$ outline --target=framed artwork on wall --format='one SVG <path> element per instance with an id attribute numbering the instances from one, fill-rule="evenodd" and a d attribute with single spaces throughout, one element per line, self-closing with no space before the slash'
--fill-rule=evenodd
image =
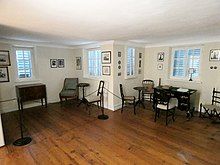
<path id="1" fill-rule="evenodd" d="M 57 59 L 50 59 L 50 67 L 53 68 L 57 68 Z"/>
<path id="2" fill-rule="evenodd" d="M 220 61 L 220 49 L 214 49 L 210 50 L 209 62 L 210 61 Z"/>
<path id="3" fill-rule="evenodd" d="M 111 74 L 110 66 L 102 66 L 102 75 L 106 75 L 110 76 Z"/>
<path id="4" fill-rule="evenodd" d="M 118 52 L 118 57 L 121 57 L 121 52 Z"/>
<path id="5" fill-rule="evenodd" d="M 76 57 L 76 70 L 82 70 L 82 57 Z"/>
<path id="6" fill-rule="evenodd" d="M 163 62 L 164 60 L 164 54 L 166 53 L 162 52 L 159 52 L 157 56 L 157 61 L 159 62 Z"/>
<path id="7" fill-rule="evenodd" d="M 102 64 L 110 64 L 111 62 L 111 51 L 104 51 L 100 54 L 102 54 Z"/>
<path id="8" fill-rule="evenodd" d="M 59 59 L 57 60 L 58 68 L 64 68 L 65 64 L 64 63 L 64 59 Z"/>
<path id="9" fill-rule="evenodd" d="M 5 82 L 9 82 L 9 76 L 8 67 L 0 67 L 0 83 Z"/>
<path id="10" fill-rule="evenodd" d="M 10 66 L 11 64 L 10 60 L 10 56 L 9 51 L 4 50 L 0 50 L 0 66 Z"/>
<path id="11" fill-rule="evenodd" d="M 139 53 L 139 58 L 142 58 L 142 53 Z"/>

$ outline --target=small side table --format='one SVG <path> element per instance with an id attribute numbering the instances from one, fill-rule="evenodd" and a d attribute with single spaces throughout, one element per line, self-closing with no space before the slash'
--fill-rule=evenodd
<path id="1" fill-rule="evenodd" d="M 145 110 L 145 108 L 144 104 L 141 98 L 141 91 L 142 91 L 146 88 L 144 87 L 140 87 L 142 86 L 139 87 L 135 87 L 132 89 L 137 90 L 138 90 L 139 93 L 138 98 L 138 102 L 137 100 L 136 105 L 140 104 L 139 105 L 141 104 Z"/>
<path id="2" fill-rule="evenodd" d="M 82 88 L 83 94 L 83 96 L 80 102 L 77 106 L 80 106 L 82 102 L 83 103 L 87 103 L 87 100 L 85 98 L 85 89 L 84 88 L 89 86 L 91 84 L 87 83 L 80 83 L 79 82 L 78 87 Z"/>

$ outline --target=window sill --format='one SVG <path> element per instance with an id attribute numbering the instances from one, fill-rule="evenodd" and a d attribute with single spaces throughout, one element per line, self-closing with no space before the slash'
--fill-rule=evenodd
<path id="1" fill-rule="evenodd" d="M 136 79 L 137 78 L 136 74 L 135 76 L 127 76 L 126 75 L 125 80 L 133 79 Z"/>

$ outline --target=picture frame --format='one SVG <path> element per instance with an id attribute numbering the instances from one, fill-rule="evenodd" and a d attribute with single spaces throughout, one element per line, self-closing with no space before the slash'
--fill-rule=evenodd
<path id="1" fill-rule="evenodd" d="M 157 67 L 158 70 L 163 70 L 163 64 L 158 64 Z"/>
<path id="2" fill-rule="evenodd" d="M 76 70 L 82 70 L 82 57 L 76 57 Z"/>
<path id="3" fill-rule="evenodd" d="M 209 61 L 220 61 L 220 49 L 212 49 L 210 50 Z"/>
<path id="4" fill-rule="evenodd" d="M 118 57 L 121 57 L 121 52 L 118 52 Z"/>
<path id="5" fill-rule="evenodd" d="M 139 53 L 139 58 L 142 58 L 142 53 Z"/>
<path id="6" fill-rule="evenodd" d="M 138 74 L 141 74 L 141 69 L 138 69 Z"/>
<path id="7" fill-rule="evenodd" d="M 139 68 L 141 68 L 141 65 L 142 61 L 140 59 L 139 61 Z"/>
<path id="8" fill-rule="evenodd" d="M 53 68 L 57 68 L 57 63 L 58 65 L 57 60 L 58 59 L 50 59 L 50 67 Z"/>
<path id="9" fill-rule="evenodd" d="M 0 83 L 7 82 L 9 82 L 9 74 L 8 67 L 0 67 Z"/>
<path id="10" fill-rule="evenodd" d="M 64 68 L 65 66 L 64 59 L 58 59 L 57 62 L 58 68 Z"/>
<path id="11" fill-rule="evenodd" d="M 104 51 L 101 53 L 102 59 L 102 64 L 111 64 L 111 51 Z"/>
<path id="12" fill-rule="evenodd" d="M 164 61 L 164 57 L 165 53 L 163 52 L 159 52 L 157 56 L 157 61 L 159 62 L 163 62 Z"/>
<path id="13" fill-rule="evenodd" d="M 5 50 L 0 50 L 0 66 L 11 66 L 10 56 L 9 51 Z"/>
<path id="14" fill-rule="evenodd" d="M 102 66 L 102 75 L 106 75 L 110 76 L 111 74 L 111 70 L 110 66 Z"/>

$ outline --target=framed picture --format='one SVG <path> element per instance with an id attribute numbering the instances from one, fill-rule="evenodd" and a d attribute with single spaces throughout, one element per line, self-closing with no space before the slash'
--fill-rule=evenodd
<path id="1" fill-rule="evenodd" d="M 111 62 L 111 51 L 105 51 L 101 53 L 102 55 L 102 64 L 110 64 Z"/>
<path id="2" fill-rule="evenodd" d="M 220 61 L 220 49 L 214 49 L 210 50 L 209 62 L 210 61 Z"/>
<path id="3" fill-rule="evenodd" d="M 162 52 L 159 52 L 157 56 L 157 61 L 159 62 L 163 62 L 164 60 L 164 54 L 166 53 Z"/>
<path id="4" fill-rule="evenodd" d="M 121 76 L 121 72 L 118 72 L 118 76 Z"/>
<path id="5" fill-rule="evenodd" d="M 121 57 L 121 52 L 118 52 L 118 57 Z"/>
<path id="6" fill-rule="evenodd" d="M 141 74 L 141 69 L 139 69 L 138 72 L 138 74 Z"/>
<path id="7" fill-rule="evenodd" d="M 141 68 L 141 60 L 139 60 L 139 68 Z"/>
<path id="8" fill-rule="evenodd" d="M 64 66 L 64 59 L 58 59 L 57 62 L 58 68 L 64 68 L 65 64 Z"/>
<path id="9" fill-rule="evenodd" d="M 76 57 L 76 70 L 82 70 L 82 57 Z"/>
<path id="10" fill-rule="evenodd" d="M 111 75 L 111 73 L 110 66 L 102 66 L 102 74 L 105 75 Z"/>
<path id="11" fill-rule="evenodd" d="M 139 58 L 142 58 L 142 53 L 139 53 Z"/>
<path id="12" fill-rule="evenodd" d="M 163 70 L 163 64 L 158 64 L 157 67 L 158 70 Z"/>
<path id="13" fill-rule="evenodd" d="M 53 68 L 57 68 L 57 59 L 50 59 L 50 67 Z"/>
<path id="14" fill-rule="evenodd" d="M 10 66 L 11 65 L 9 51 L 4 50 L 0 50 L 0 66 Z"/>
<path id="15" fill-rule="evenodd" d="M 9 76 L 8 67 L 0 67 L 0 83 L 3 82 L 9 82 Z"/>

